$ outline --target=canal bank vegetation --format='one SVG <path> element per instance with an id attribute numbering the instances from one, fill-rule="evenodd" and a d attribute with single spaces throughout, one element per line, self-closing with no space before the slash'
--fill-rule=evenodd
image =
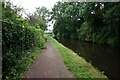
<path id="1" fill-rule="evenodd" d="M 84 59 L 83 58 L 78 56 L 77 53 L 75 53 L 70 49 L 66 47 L 61 44 L 56 40 L 54 38 L 50 38 L 54 45 L 56 46 L 60 53 L 63 58 L 64 62 L 68 68 L 69 71 L 74 74 L 76 78 L 102 78 L 106 80 L 108 79 L 104 74 L 95 68 L 89 63 Z"/>
<path id="2" fill-rule="evenodd" d="M 3 1 L 2 4 L 2 20 L 1 19 L 0 21 L 2 21 L 2 78 L 4 80 L 19 80 L 24 72 L 26 71 L 27 67 L 31 64 L 33 59 L 39 54 L 41 49 L 45 47 L 45 39 L 43 35 L 45 33 L 43 33 L 46 28 L 46 23 L 45 19 L 40 16 L 36 15 L 28 15 L 28 17 L 24 18 L 23 19 L 21 12 L 22 14 L 23 8 L 18 7 L 11 4 L 11 2 Z M 37 14 L 40 9 L 41 8 L 37 9 L 36 14 Z M 44 10 L 42 9 L 41 11 L 46 11 L 45 7 Z"/>
<path id="3" fill-rule="evenodd" d="M 54 5 L 54 6 L 51 13 L 51 20 L 55 21 L 54 22 L 54 27 L 53 31 L 56 37 L 67 38 L 80 39 L 78 40 L 88 41 L 88 42 L 100 44 L 112 46 L 119 46 L 120 42 L 120 22 L 120 3 L 118 2 L 80 2 L 59 2 Z"/>

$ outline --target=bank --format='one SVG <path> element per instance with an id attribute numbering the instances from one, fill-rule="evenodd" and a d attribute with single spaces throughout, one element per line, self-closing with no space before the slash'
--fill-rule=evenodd
<path id="1" fill-rule="evenodd" d="M 105 76 L 103 72 L 101 72 L 93 66 L 83 58 L 78 56 L 78 54 L 74 52 L 70 49 L 64 46 L 56 40 L 54 38 L 50 38 L 50 39 L 55 46 L 58 50 L 63 58 L 63 60 L 67 67 L 70 72 L 74 74 L 73 75 L 77 78 L 101 78 L 107 80 L 108 79 L 107 76 Z"/>

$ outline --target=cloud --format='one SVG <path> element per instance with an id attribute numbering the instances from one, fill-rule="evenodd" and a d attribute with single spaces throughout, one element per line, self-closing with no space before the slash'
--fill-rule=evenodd
<path id="1" fill-rule="evenodd" d="M 34 12 L 36 7 L 42 7 L 43 6 L 49 9 L 51 9 L 54 5 L 57 1 L 58 3 L 58 0 L 11 0 L 11 2 L 15 5 L 23 7 L 24 9 L 31 13 Z"/>

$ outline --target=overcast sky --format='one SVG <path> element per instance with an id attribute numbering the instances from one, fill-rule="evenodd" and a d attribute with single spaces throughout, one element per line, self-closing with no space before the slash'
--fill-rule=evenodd
<path id="1" fill-rule="evenodd" d="M 54 5 L 56 2 L 61 1 L 59 0 L 10 0 L 12 3 L 18 6 L 24 7 L 23 8 L 28 10 L 28 12 L 34 12 L 35 11 L 35 7 L 40 7 L 44 6 L 49 9 L 51 9 Z"/>
<path id="2" fill-rule="evenodd" d="M 61 1 L 59 0 L 10 0 L 13 4 L 19 6 L 23 7 L 26 11 L 28 13 L 33 13 L 34 12 L 36 7 L 42 7 L 43 6 L 51 10 L 52 8 L 56 2 Z M 52 30 L 53 28 L 53 26 L 50 22 L 51 26 L 48 27 L 49 30 Z"/>

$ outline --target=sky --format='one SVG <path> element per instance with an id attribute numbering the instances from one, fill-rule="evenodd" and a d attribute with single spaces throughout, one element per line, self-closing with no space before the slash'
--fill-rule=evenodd
<path id="1" fill-rule="evenodd" d="M 14 4 L 12 5 L 16 5 L 22 7 L 26 10 L 26 13 L 33 13 L 34 12 L 36 7 L 42 7 L 43 6 L 50 10 L 51 10 L 55 3 L 61 0 L 9 0 Z M 52 30 L 53 28 L 53 24 L 50 23 L 52 22 L 48 23 L 52 25 L 47 27 L 49 28 L 47 29 Z"/>
<path id="2" fill-rule="evenodd" d="M 55 3 L 59 1 L 60 0 L 10 0 L 12 3 L 18 6 L 24 7 L 23 8 L 28 10 L 28 12 L 34 12 L 35 11 L 35 7 L 40 7 L 44 6 L 49 9 L 51 9 L 54 5 Z"/>

